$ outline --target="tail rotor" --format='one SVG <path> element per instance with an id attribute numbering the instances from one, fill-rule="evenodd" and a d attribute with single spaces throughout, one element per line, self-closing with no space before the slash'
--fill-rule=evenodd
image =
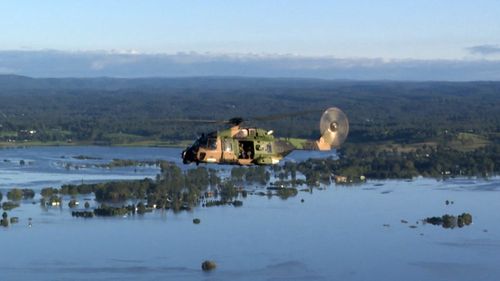
<path id="1" fill-rule="evenodd" d="M 349 130 L 349 125 L 347 117 L 340 109 L 336 107 L 332 107 L 327 109 L 323 114 L 320 120 L 320 127 L 321 137 L 319 141 L 318 140 L 318 145 L 321 150 L 326 149 L 324 150 L 338 147 L 346 140 Z"/>

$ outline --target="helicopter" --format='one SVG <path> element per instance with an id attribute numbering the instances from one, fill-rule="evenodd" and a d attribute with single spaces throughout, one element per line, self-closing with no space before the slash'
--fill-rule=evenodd
<path id="1" fill-rule="evenodd" d="M 207 163 L 237 165 L 271 165 L 278 164 L 283 158 L 294 150 L 314 150 L 327 151 L 338 147 L 344 142 L 348 135 L 349 127 L 347 116 L 337 107 L 330 107 L 324 111 L 320 119 L 320 136 L 318 140 L 307 140 L 300 143 L 292 143 L 288 138 L 278 138 L 273 135 L 273 130 L 266 130 L 261 128 L 241 126 L 243 118 L 236 117 L 223 122 L 232 125 L 227 129 L 203 134 L 190 146 L 183 150 L 181 155 L 184 164 L 196 163 L 197 165 L 201 163 Z"/>

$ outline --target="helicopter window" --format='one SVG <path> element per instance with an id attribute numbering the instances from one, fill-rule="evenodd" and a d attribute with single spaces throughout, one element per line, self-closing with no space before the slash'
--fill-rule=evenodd
<path id="1" fill-rule="evenodd" d="M 198 138 L 193 144 L 192 147 L 199 147 L 200 146 L 200 142 Z"/>
<path id="2" fill-rule="evenodd" d="M 207 138 L 203 133 L 202 136 L 198 138 L 196 142 L 194 143 L 196 144 L 203 147 L 207 146 L 207 140 L 208 142 Z"/>
<path id="3" fill-rule="evenodd" d="M 248 136 L 248 130 L 246 129 L 242 129 L 240 130 L 239 130 L 237 134 L 234 136 L 237 138 L 244 138 Z"/>
<path id="4" fill-rule="evenodd" d="M 209 149 L 212 149 L 213 150 L 217 148 L 217 139 L 215 138 L 208 138 L 207 141 L 207 146 L 205 146 Z"/>
<path id="5" fill-rule="evenodd" d="M 217 138 L 208 137 L 204 135 L 203 135 L 195 142 L 201 147 L 203 147 L 208 149 L 213 150 L 217 148 Z"/>
<path id="6" fill-rule="evenodd" d="M 224 151 L 227 152 L 231 152 L 232 150 L 232 141 L 229 139 L 224 139 Z"/>
<path id="7" fill-rule="evenodd" d="M 271 153 L 272 153 L 272 147 L 271 143 L 268 143 L 266 146 L 266 152 Z"/>

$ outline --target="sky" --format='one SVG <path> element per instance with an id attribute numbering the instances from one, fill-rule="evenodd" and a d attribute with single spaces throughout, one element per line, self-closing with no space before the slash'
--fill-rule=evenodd
<path id="1" fill-rule="evenodd" d="M 358 66 L 360 60 L 396 63 L 404 61 L 457 61 L 461 63 L 500 61 L 500 1 L 477 0 L 422 0 L 416 1 L 388 0 L 366 1 L 359 0 L 345 1 L 324 0 L 298 1 L 261 0 L 241 1 L 208 0 L 203 1 L 109 0 L 45 0 L 23 0 L 9 1 L 0 1 L 0 73 L 16 72 L 27 73 L 26 68 L 16 67 L 16 62 L 2 65 L 12 51 L 23 52 L 29 56 L 51 50 L 76 56 L 83 53 L 100 53 L 112 56 L 123 55 L 142 55 L 148 57 L 160 55 L 195 54 L 197 59 L 202 55 L 211 59 L 229 56 L 233 58 L 289 58 L 297 61 L 295 67 L 302 67 L 303 59 L 350 60 Z"/>

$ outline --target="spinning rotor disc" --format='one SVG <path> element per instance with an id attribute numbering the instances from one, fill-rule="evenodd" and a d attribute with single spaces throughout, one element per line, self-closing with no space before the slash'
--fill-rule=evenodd
<path id="1" fill-rule="evenodd" d="M 324 141 L 329 144 L 333 147 L 338 147 L 344 142 L 347 137 L 349 131 L 349 127 L 348 120 L 345 114 L 338 108 L 333 107 L 326 110 L 323 114 L 320 121 L 320 129 L 321 135 Z"/>

